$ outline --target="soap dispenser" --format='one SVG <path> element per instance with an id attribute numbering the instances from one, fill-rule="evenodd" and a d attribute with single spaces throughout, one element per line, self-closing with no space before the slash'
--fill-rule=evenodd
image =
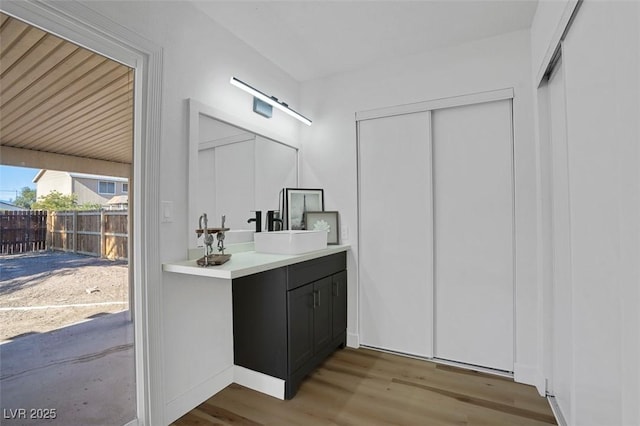
<path id="1" fill-rule="evenodd" d="M 279 217 L 279 211 L 278 211 L 271 210 L 267 211 L 267 231 L 278 231 L 282 230 L 282 221 Z"/>

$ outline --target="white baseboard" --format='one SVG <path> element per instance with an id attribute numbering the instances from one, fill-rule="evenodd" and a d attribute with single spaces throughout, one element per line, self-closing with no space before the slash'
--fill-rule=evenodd
<path id="1" fill-rule="evenodd" d="M 285 381 L 271 376 L 238 366 L 234 366 L 234 377 L 233 381 L 238 384 L 257 391 L 274 397 L 283 400 L 285 395 Z"/>
<path id="2" fill-rule="evenodd" d="M 234 382 L 234 365 L 227 368 L 169 402 L 165 405 L 164 424 L 170 424 L 220 391 L 229 385 Z"/>
<path id="3" fill-rule="evenodd" d="M 527 365 L 516 363 L 514 365 L 514 381 L 520 383 L 526 384 L 538 387 L 540 383 L 540 375 L 537 367 L 533 365 Z"/>
<path id="4" fill-rule="evenodd" d="M 549 403 L 555 418 L 559 426 L 567 426 L 567 424 L 566 420 L 563 415 L 562 411 L 559 406 L 555 397 L 550 396 L 546 396 Z"/>
<path id="5" fill-rule="evenodd" d="M 355 333 L 351 333 L 347 332 L 347 346 L 351 348 L 355 348 L 356 349 L 360 347 L 359 339 L 359 335 Z"/>

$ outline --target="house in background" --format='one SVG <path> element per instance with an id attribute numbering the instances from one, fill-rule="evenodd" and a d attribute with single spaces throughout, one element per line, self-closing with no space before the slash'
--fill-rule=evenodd
<path id="1" fill-rule="evenodd" d="M 103 208 L 106 210 L 128 210 L 128 197 L 127 193 L 122 195 L 117 195 L 111 198 Z"/>
<path id="2" fill-rule="evenodd" d="M 36 184 L 36 195 L 38 199 L 46 195 L 55 190 L 65 195 L 76 194 L 78 204 L 93 203 L 101 205 L 111 209 L 125 209 L 128 203 L 128 179 L 119 177 L 77 173 L 41 169 L 32 181 Z"/>
<path id="3" fill-rule="evenodd" d="M 4 201 L 0 201 L 0 211 L 22 211 L 29 210 L 22 207 L 16 205 L 10 202 Z"/>

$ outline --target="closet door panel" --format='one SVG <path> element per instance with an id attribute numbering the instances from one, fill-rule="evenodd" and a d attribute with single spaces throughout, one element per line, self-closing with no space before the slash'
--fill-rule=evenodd
<path id="1" fill-rule="evenodd" d="M 434 111 L 432 116 L 434 169 L 435 299 L 435 355 L 439 358 L 513 372 L 514 264 L 513 243 L 513 182 L 511 100 L 503 100 Z"/>
<path id="2" fill-rule="evenodd" d="M 552 190 L 551 195 L 551 208 L 553 284 L 552 302 L 553 306 L 552 317 L 552 325 L 553 341 L 551 391 L 567 420 L 571 412 L 572 351 L 573 343 L 571 327 L 572 310 L 571 277 L 571 247 L 569 189 L 568 151 L 566 127 L 566 107 L 564 77 L 564 69 L 560 60 L 550 78 L 548 86 L 549 100 L 549 116 Z"/>
<path id="3" fill-rule="evenodd" d="M 359 249 L 360 313 L 360 341 L 363 345 L 422 356 L 432 356 L 433 304 L 431 173 L 430 126 L 430 112 L 420 112 L 359 122 L 360 243 Z"/>
<path id="4" fill-rule="evenodd" d="M 639 236 L 639 120 L 640 72 L 638 19 L 640 15 L 639 2 L 583 2 L 567 34 L 562 47 L 565 76 L 568 153 L 571 255 L 572 374 L 572 423 L 580 425 L 623 424 L 640 425 L 640 367 L 640 343 L 638 246 Z M 602 368 L 602 359 L 615 361 L 615 368 Z"/>

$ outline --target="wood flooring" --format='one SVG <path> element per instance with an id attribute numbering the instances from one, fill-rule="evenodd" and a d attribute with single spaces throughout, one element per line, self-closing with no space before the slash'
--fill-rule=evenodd
<path id="1" fill-rule="evenodd" d="M 297 394 L 292 400 L 282 401 L 235 384 L 229 386 L 173 423 L 174 426 L 195 425 L 229 425 L 233 424 L 252 425 L 548 425 L 556 422 L 546 399 L 539 396 L 534 387 L 515 383 L 511 379 L 430 362 L 364 349 L 346 348 L 335 353 L 303 381 Z"/>

